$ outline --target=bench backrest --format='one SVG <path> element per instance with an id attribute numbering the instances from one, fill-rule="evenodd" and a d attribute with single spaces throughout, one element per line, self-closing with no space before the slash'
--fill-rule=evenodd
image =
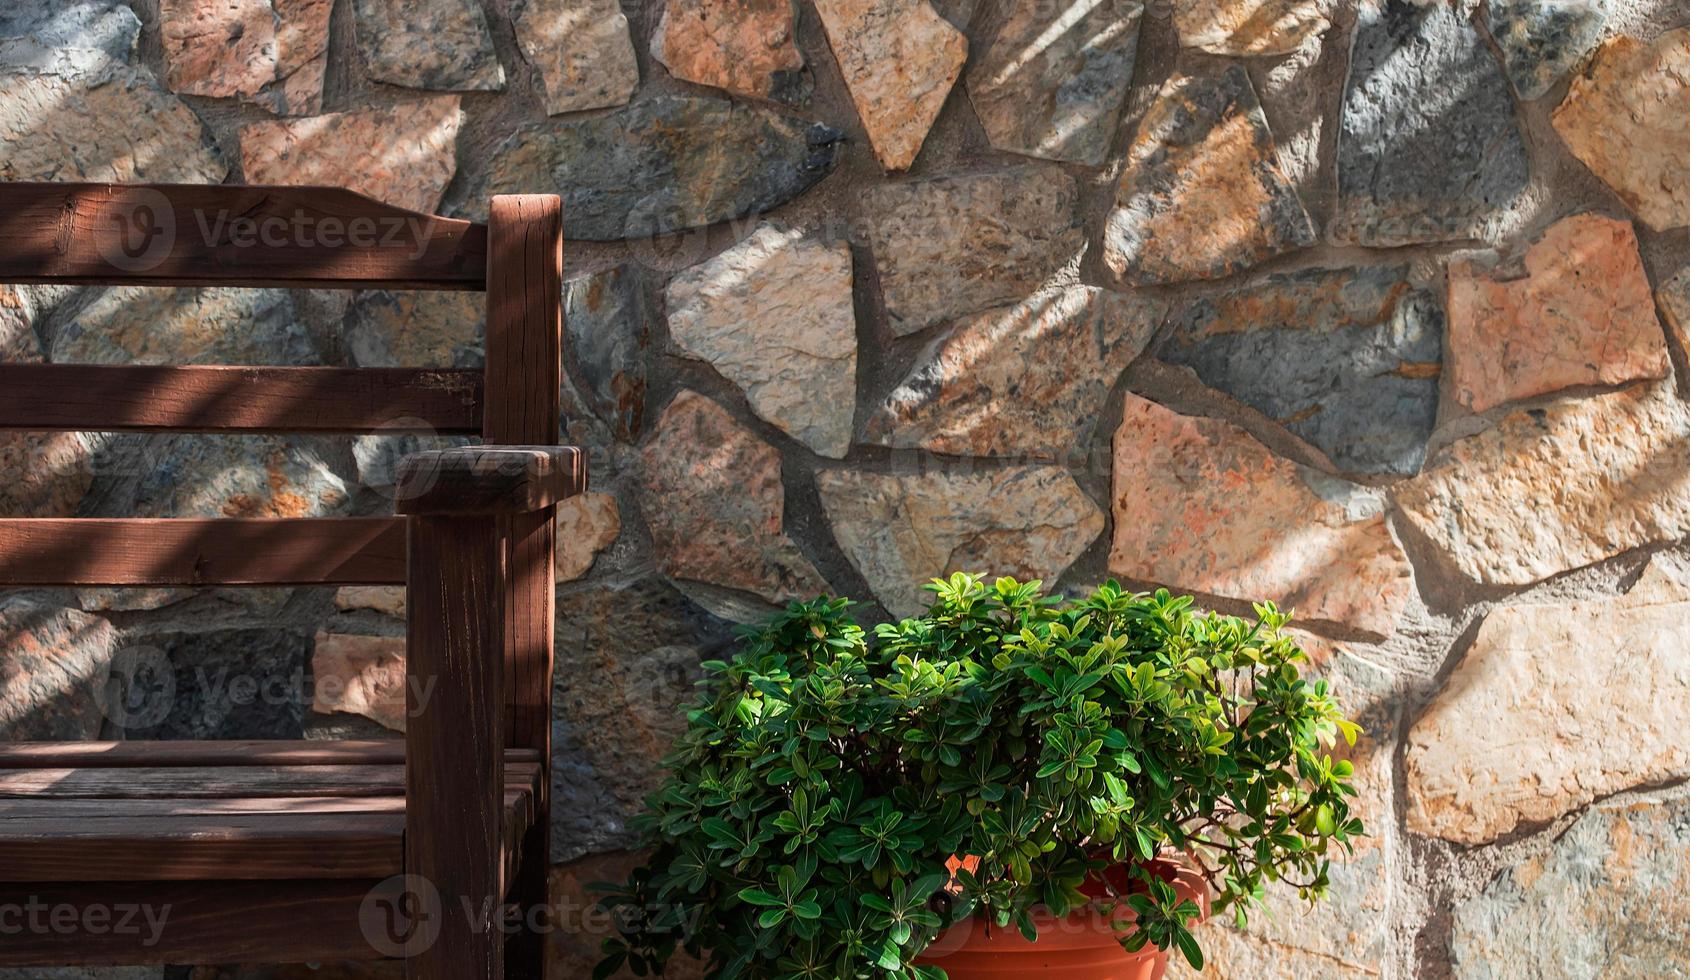
<path id="1" fill-rule="evenodd" d="M 419 214 L 335 188 L 41 183 L 0 183 L 0 283 L 474 290 L 488 295 L 483 370 L 31 364 L 0 364 L 0 428 L 16 430 L 251 433 L 255 432 L 479 434 L 487 444 L 555 445 L 559 431 L 562 317 L 562 232 L 560 199 L 547 195 L 494 197 L 486 224 Z M 402 517 L 295 519 L 0 519 L 0 586 L 263 586 L 405 584 L 407 576 L 407 535 Z M 549 750 L 554 536 L 549 517 L 527 515 L 505 530 L 504 644 L 508 745 Z"/>

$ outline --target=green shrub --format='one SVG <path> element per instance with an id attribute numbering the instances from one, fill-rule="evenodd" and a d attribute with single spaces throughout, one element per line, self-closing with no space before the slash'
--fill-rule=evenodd
<path id="1" fill-rule="evenodd" d="M 1101 904 L 1125 901 L 1140 925 L 1122 938 L 1128 948 L 1176 947 L 1196 966 L 1202 952 L 1189 927 L 1198 910 L 1140 864 L 1157 856 L 1183 855 L 1209 878 L 1218 910 L 1231 909 L 1240 925 L 1268 881 L 1289 882 L 1312 902 L 1326 890 L 1329 859 L 1364 831 L 1349 809 L 1351 765 L 1324 754 L 1340 736 L 1353 744 L 1358 728 L 1343 718 L 1324 681 L 1303 681 L 1297 666 L 1306 656 L 1281 628 L 1287 618 L 1268 603 L 1256 606 L 1258 621 L 1192 613 L 1190 597 L 1127 594 L 1111 582 L 1084 599 L 1065 601 L 1042 594 L 1039 584 L 957 575 L 929 586 L 938 597 L 928 616 L 876 628 L 871 644 L 841 598 L 797 604 L 753 631 L 733 661 L 708 663 L 705 689 L 669 761 L 670 775 L 641 820 L 654 850 L 648 863 L 605 897 L 623 932 L 606 943 L 601 977 L 626 964 L 637 974 L 657 973 L 678 946 L 707 959 L 717 978 L 942 978 L 942 971 L 912 961 L 949 922 L 977 913 L 1033 936 L 1032 910 L 1041 904 L 1059 917 L 1090 902 L 1079 887 L 1108 863 L 1126 864 L 1142 885 Z M 942 892 L 951 855 L 978 856 L 978 874 L 962 873 L 960 895 Z"/>

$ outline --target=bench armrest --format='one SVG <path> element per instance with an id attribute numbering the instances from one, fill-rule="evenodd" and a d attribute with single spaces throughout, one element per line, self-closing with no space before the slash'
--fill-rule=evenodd
<path id="1" fill-rule="evenodd" d="M 547 509 L 564 499 L 585 492 L 587 481 L 586 455 L 577 447 L 476 446 L 418 453 L 403 458 L 397 472 L 395 506 L 397 513 L 411 515 L 462 515 L 524 513 Z"/>

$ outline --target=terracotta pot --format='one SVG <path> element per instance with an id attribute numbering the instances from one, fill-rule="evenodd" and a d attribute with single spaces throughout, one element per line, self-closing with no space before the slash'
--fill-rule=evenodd
<path id="1" fill-rule="evenodd" d="M 1160 980 L 1165 975 L 1169 953 L 1149 944 L 1134 954 L 1123 949 L 1110 919 L 1094 909 L 1085 909 L 1060 920 L 1046 913 L 1035 913 L 1038 942 L 1028 942 L 1017 928 L 997 929 L 978 917 L 958 924 L 942 933 L 917 962 L 942 967 L 951 980 Z M 1209 913 L 1209 897 L 1205 881 L 1194 871 L 1170 863 L 1156 862 L 1151 867 L 1174 887 L 1180 898 L 1196 901 L 1205 919 Z M 1132 919 L 1132 911 L 1121 907 L 1112 915 L 1115 921 Z M 1102 895 L 1102 887 L 1087 892 Z"/>

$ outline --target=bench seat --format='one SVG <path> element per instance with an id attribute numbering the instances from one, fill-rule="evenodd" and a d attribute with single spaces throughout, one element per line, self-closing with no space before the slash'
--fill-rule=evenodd
<path id="1" fill-rule="evenodd" d="M 404 871 L 405 787 L 403 741 L 346 742 L 32 743 L 0 747 L 0 882 L 44 882 L 384 878 Z M 505 836 L 511 853 L 534 818 L 540 766 L 536 751 L 510 749 L 505 757 Z"/>

